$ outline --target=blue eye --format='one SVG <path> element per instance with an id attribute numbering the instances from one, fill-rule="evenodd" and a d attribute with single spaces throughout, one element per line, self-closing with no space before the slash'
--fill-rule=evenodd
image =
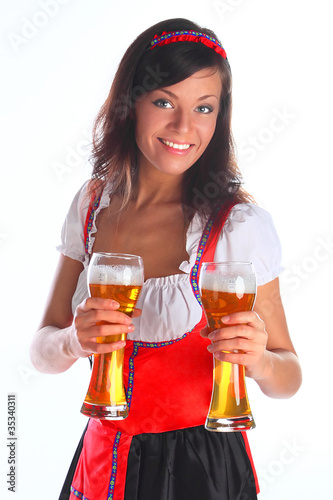
<path id="1" fill-rule="evenodd" d="M 208 114 L 212 112 L 213 112 L 214 109 L 210 106 L 204 105 L 203 106 L 199 106 L 197 109 L 200 113 L 204 114 Z"/>
<path id="2" fill-rule="evenodd" d="M 171 103 L 165 99 L 158 99 L 152 103 L 158 107 L 162 108 L 167 109 L 172 107 Z"/>

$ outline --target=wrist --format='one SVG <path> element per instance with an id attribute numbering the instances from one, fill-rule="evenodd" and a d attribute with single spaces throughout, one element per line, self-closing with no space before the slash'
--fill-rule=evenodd
<path id="1" fill-rule="evenodd" d="M 248 376 L 256 381 L 260 386 L 260 383 L 269 380 L 273 377 L 274 371 L 274 363 L 272 357 L 272 353 L 266 349 L 265 351 L 261 365 L 261 367 L 256 367 L 256 369 L 248 371 Z"/>
<path id="2" fill-rule="evenodd" d="M 285 349 L 277 349 L 272 351 L 266 351 L 264 368 L 260 376 L 252 377 L 255 379 L 263 393 L 270 397 L 277 398 L 288 398 L 294 395 L 297 391 L 301 383 L 301 371 L 299 361 L 295 354 Z"/>
<path id="3" fill-rule="evenodd" d="M 67 332 L 66 353 L 69 357 L 76 360 L 80 358 L 85 358 L 91 355 L 91 352 L 89 352 L 83 349 L 81 345 L 77 336 L 77 334 L 73 324 L 72 325 L 67 328 L 66 327 Z"/>
<path id="4" fill-rule="evenodd" d="M 40 372 L 52 374 L 64 372 L 80 357 L 87 357 L 91 354 L 82 349 L 76 337 L 76 332 L 70 327 L 60 329 L 60 328 L 48 325 L 37 331 L 32 341 L 30 348 L 30 355 L 33 366 Z"/>

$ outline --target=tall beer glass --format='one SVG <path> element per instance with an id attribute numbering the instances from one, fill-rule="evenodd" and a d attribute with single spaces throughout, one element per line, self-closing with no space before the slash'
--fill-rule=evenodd
<path id="1" fill-rule="evenodd" d="M 214 263 L 203 263 L 200 275 L 199 285 L 202 302 L 210 331 L 229 327 L 221 322 L 221 318 L 231 313 L 252 310 L 256 295 L 256 276 L 251 262 L 218 262 Z M 208 431 L 245 431 L 255 427 L 248 399 L 245 381 L 245 371 L 244 366 L 218 360 L 214 356 L 213 383 L 213 389 L 210 407 L 205 426 Z"/>
<path id="2" fill-rule="evenodd" d="M 88 275 L 88 285 L 91 296 L 116 300 L 120 304 L 119 311 L 131 316 L 134 309 L 144 280 L 143 265 L 141 257 L 127 254 L 107 253 L 94 253 L 89 264 Z M 128 411 L 123 380 L 124 348 L 109 353 L 101 354 L 94 354 L 93 366 L 89 388 L 80 412 L 89 417 L 110 420 L 125 419 L 128 415 Z M 104 343 L 126 340 L 126 333 L 115 335 L 97 338 L 97 342 Z M 107 322 L 101 322 L 97 324 L 107 324 Z"/>

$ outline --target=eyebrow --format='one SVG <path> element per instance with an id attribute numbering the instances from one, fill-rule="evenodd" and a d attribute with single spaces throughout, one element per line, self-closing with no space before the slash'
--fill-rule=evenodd
<path id="1" fill-rule="evenodd" d="M 178 96 L 171 92 L 163 88 L 159 88 L 161 89 L 156 89 L 164 92 L 172 97 L 176 99 L 178 99 Z M 205 95 L 197 99 L 200 100 L 204 100 L 210 97 L 215 97 L 218 101 L 218 97 L 216 95 L 212 94 L 213 95 Z"/>

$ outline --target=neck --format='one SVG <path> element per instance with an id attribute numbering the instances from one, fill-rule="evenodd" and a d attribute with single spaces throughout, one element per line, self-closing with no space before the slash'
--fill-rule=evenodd
<path id="1" fill-rule="evenodd" d="M 181 203 L 182 197 L 182 183 L 183 175 L 169 175 L 159 171 L 159 170 L 152 166 L 145 166 L 141 165 L 139 169 L 133 200 L 137 206 L 148 205 L 152 205 L 164 203 Z"/>

